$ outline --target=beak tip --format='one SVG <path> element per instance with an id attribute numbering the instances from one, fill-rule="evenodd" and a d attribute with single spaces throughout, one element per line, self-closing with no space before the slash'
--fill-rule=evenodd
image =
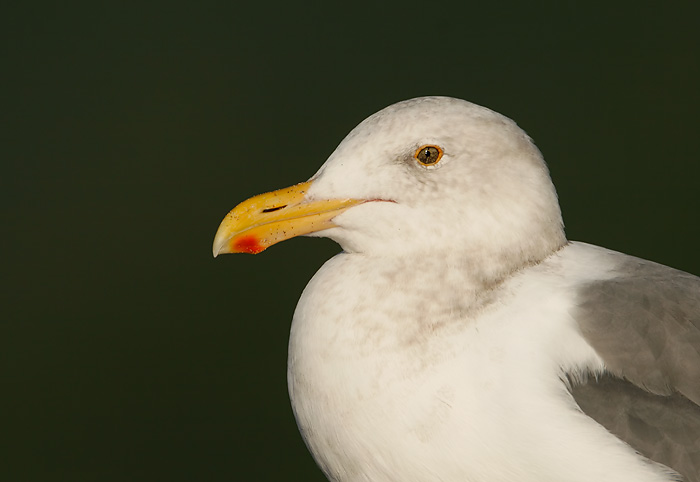
<path id="1" fill-rule="evenodd" d="M 224 237 L 216 235 L 212 249 L 212 253 L 214 258 L 218 258 L 218 255 L 223 254 L 227 252 L 224 248 L 228 240 Z"/>

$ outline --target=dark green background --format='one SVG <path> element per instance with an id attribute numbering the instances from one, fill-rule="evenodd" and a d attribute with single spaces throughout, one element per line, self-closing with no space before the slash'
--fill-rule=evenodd
<path id="1" fill-rule="evenodd" d="M 393 102 L 420 95 L 439 94 L 465 98 L 513 117 L 537 142 L 548 162 L 558 189 L 570 239 L 592 242 L 699 274 L 698 228 L 700 63 L 697 11 L 687 3 L 553 2 L 503 3 L 329 3 L 317 6 L 294 3 L 201 2 L 195 5 L 97 2 L 55 5 L 25 2 L 22 7 L 2 7 L 0 23 L 2 39 L 1 112 L 3 280 L 0 349 L 0 481 L 231 481 L 323 480 L 298 434 L 286 394 L 286 345 L 293 308 L 308 278 L 339 248 L 328 240 L 297 238 L 258 255 L 211 257 L 211 241 L 221 219 L 236 203 L 253 194 L 303 181 L 312 175 L 347 132 L 365 117 Z"/>

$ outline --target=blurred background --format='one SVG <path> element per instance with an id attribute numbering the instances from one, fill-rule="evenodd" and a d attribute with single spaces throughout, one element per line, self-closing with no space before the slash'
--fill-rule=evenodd
<path id="1" fill-rule="evenodd" d="M 516 120 L 535 140 L 548 161 L 560 197 L 569 238 L 594 243 L 700 274 L 699 182 L 700 42 L 697 2 L 590 2 L 320 3 L 312 7 L 292 2 L 116 2 L 52 3 L 39 1 L 0 6 L 2 45 L 0 156 L 2 160 L 2 316 L 0 322 L 0 481 L 325 481 L 299 437 L 286 392 L 286 349 L 292 312 L 304 286 L 321 264 L 340 249 L 328 239 L 292 239 L 259 255 L 211 256 L 212 237 L 224 215 L 240 201 L 252 195 L 309 179 L 350 129 L 373 112 L 399 100 L 433 94 L 460 97 L 491 108 Z"/>

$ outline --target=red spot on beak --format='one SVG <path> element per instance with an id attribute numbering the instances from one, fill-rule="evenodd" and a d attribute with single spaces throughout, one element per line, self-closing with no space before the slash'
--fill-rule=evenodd
<path id="1" fill-rule="evenodd" d="M 233 246 L 235 252 L 244 252 L 248 253 L 255 254 L 259 253 L 265 249 L 265 247 L 261 246 L 257 238 L 251 235 L 243 236 L 238 239 L 234 241 Z"/>

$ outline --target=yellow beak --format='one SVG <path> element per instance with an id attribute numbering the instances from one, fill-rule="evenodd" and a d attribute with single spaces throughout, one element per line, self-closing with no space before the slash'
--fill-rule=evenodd
<path id="1" fill-rule="evenodd" d="M 222 221 L 215 236 L 213 247 L 213 255 L 244 252 L 256 254 L 281 241 L 294 237 L 334 227 L 332 219 L 347 209 L 365 201 L 353 199 L 337 199 L 313 201 L 305 201 L 306 193 L 313 180 L 287 188 L 255 196 L 239 204 Z"/>

